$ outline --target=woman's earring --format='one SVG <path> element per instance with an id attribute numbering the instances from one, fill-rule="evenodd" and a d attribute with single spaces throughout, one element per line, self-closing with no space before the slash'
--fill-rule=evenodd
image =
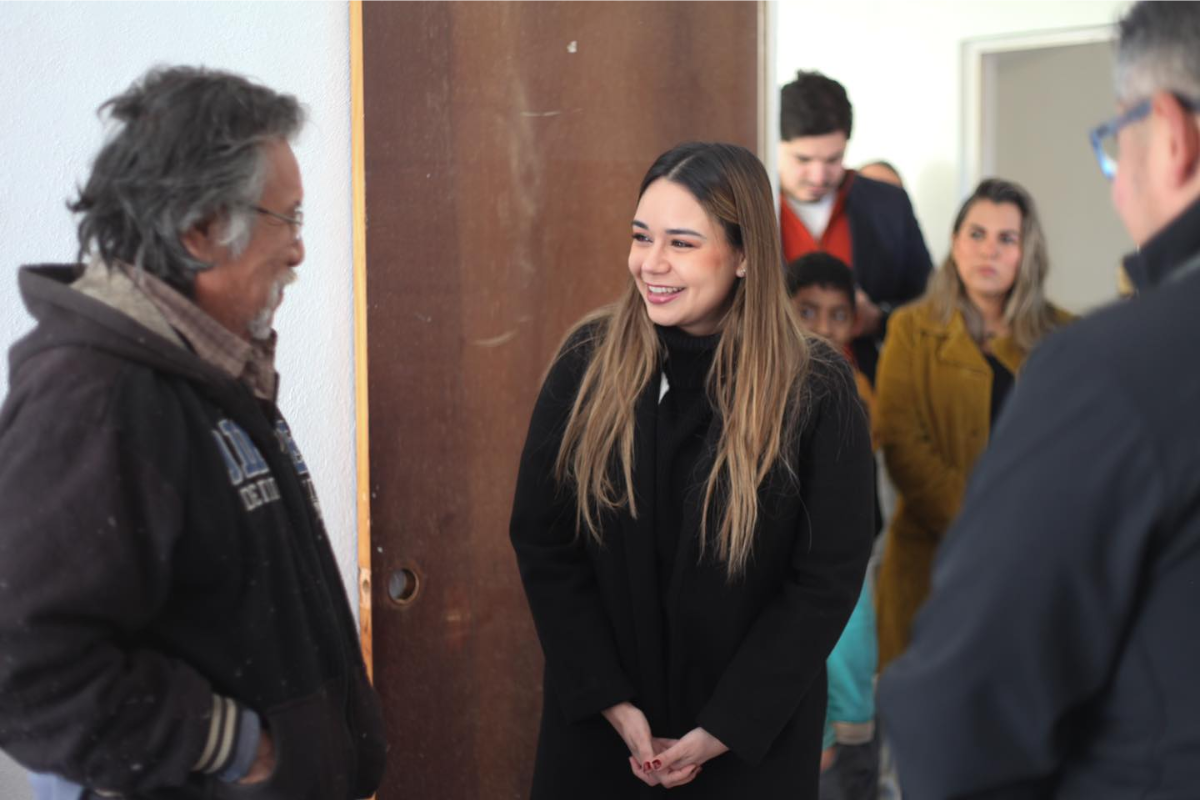
<path id="1" fill-rule="evenodd" d="M 745 278 L 746 273 L 744 268 L 740 268 L 736 270 L 736 276 L 739 278 Z"/>

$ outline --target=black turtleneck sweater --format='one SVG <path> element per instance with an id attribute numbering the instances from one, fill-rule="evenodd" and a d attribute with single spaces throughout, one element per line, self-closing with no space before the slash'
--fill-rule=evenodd
<path id="1" fill-rule="evenodd" d="M 707 474 L 696 470 L 703 452 L 705 435 L 713 419 L 714 411 L 706 393 L 706 381 L 720 336 L 693 337 L 676 328 L 656 327 L 659 338 L 666 350 L 663 369 L 668 391 L 660 397 L 656 422 L 655 479 L 655 501 L 654 516 L 660 594 L 666 595 L 679 544 L 680 526 L 685 499 L 693 492 L 702 500 Z"/>
<path id="2" fill-rule="evenodd" d="M 985 351 L 984 356 L 993 373 L 990 412 L 990 425 L 994 429 L 1001 411 L 1014 383 L 1014 375 L 995 356 Z"/>

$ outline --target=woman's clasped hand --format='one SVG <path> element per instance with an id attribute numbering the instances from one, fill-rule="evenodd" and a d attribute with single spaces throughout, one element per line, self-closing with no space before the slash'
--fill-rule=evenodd
<path id="1" fill-rule="evenodd" d="M 702 728 L 697 727 L 680 739 L 666 738 L 653 736 L 645 715 L 633 704 L 625 702 L 606 709 L 602 714 L 623 739 L 630 752 L 629 762 L 634 775 L 650 786 L 662 786 L 669 788 L 685 785 L 696 778 L 705 762 L 728 751 L 726 746 Z"/>

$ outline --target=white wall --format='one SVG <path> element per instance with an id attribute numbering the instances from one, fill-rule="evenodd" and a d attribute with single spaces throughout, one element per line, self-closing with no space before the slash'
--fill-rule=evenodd
<path id="1" fill-rule="evenodd" d="M 962 129 L 962 45 L 965 39 L 1110 24 L 1129 3 L 1107 0 L 842 0 L 838 2 L 782 0 L 777 11 L 776 79 L 781 86 L 793 79 L 798 69 L 817 69 L 844 84 L 854 108 L 854 129 L 846 160 L 848 167 L 881 158 L 895 163 L 905 181 L 936 265 L 947 253 L 953 216 L 963 197 L 960 192 Z M 1113 114 L 1112 106 L 1096 108 L 1096 123 Z M 1079 131 L 1080 148 L 1088 148 L 1086 130 Z"/>
<path id="2" fill-rule="evenodd" d="M 355 470 L 354 447 L 349 72 L 349 15 L 347 3 L 8 3 L 0 3 L 0 48 L 6 67 L 0 71 L 0 240 L 0 352 L 31 326 L 16 291 L 16 268 L 22 263 L 73 259 L 75 249 L 74 229 L 64 203 L 84 177 L 103 136 L 95 109 L 153 64 L 188 63 L 238 71 L 300 98 L 310 111 L 310 122 L 296 148 L 305 184 L 307 259 L 278 316 L 281 403 L 316 478 L 326 520 L 348 587 L 355 587 Z M 25 800 L 24 778 L 8 762 L 0 763 L 0 798 Z M 7 361 L 0 387 L 7 392 Z"/>

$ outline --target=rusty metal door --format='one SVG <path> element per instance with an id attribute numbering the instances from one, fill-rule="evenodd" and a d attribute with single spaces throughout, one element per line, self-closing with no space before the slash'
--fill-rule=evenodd
<path id="1" fill-rule="evenodd" d="M 520 798 L 528 794 L 539 710 L 542 658 L 506 534 L 516 468 L 533 401 L 548 362 L 569 325 L 588 310 L 615 299 L 627 276 L 628 228 L 639 180 L 658 153 L 685 139 L 723 140 L 758 148 L 761 132 L 762 35 L 759 3 L 503 3 L 365 3 L 362 8 L 363 99 L 365 134 L 367 339 L 372 586 L 370 604 L 375 681 L 385 704 L 391 752 L 381 799 Z"/>

